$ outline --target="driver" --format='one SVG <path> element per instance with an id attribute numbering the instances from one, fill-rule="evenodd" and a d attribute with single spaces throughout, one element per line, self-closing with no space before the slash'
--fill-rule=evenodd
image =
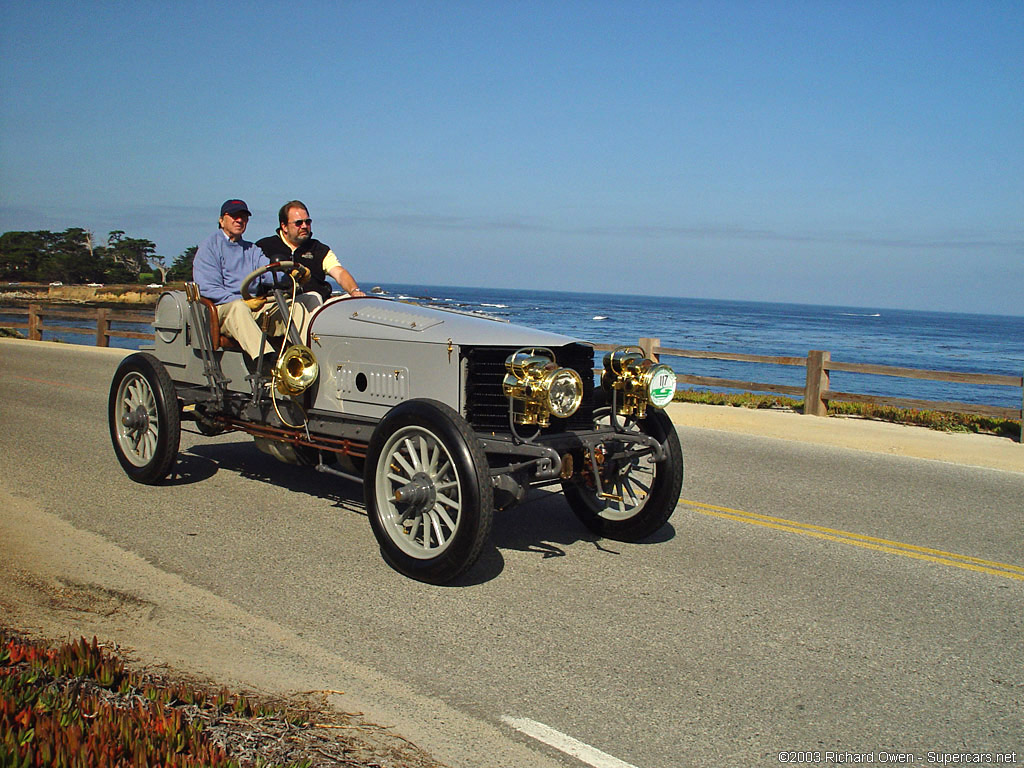
<path id="1" fill-rule="evenodd" d="M 325 277 L 329 274 L 349 296 L 358 297 L 365 296 L 349 271 L 341 265 L 337 257 L 330 247 L 312 237 L 312 222 L 305 204 L 298 200 L 291 200 L 283 205 L 279 212 L 279 227 L 275 234 L 258 240 L 256 244 L 266 255 L 277 260 L 290 260 L 307 267 L 311 272 L 311 276 L 302 286 L 303 291 L 317 293 L 325 300 L 331 298 L 332 290 Z"/>
<path id="2" fill-rule="evenodd" d="M 201 294 L 215 303 L 221 330 L 236 340 L 251 359 L 256 362 L 261 355 L 274 353 L 272 347 L 264 342 L 260 324 L 266 318 L 268 336 L 285 335 L 287 328 L 275 302 L 267 302 L 266 297 L 242 298 L 241 287 L 244 280 L 251 272 L 271 262 L 259 247 L 242 238 L 251 215 L 245 202 L 239 199 L 229 199 L 221 207 L 218 231 L 199 244 L 193 263 L 193 280 L 198 284 Z M 300 339 L 305 340 L 310 314 L 300 302 L 292 302 L 291 318 L 299 332 Z M 266 274 L 253 283 L 272 284 L 272 275 Z"/>

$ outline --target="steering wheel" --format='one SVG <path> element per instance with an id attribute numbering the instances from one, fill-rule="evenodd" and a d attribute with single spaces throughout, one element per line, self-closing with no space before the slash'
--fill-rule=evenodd
<path id="1" fill-rule="evenodd" d="M 240 291 L 243 298 L 248 299 L 253 298 L 250 289 L 252 283 L 264 274 L 268 272 L 278 272 L 289 273 L 297 265 L 291 261 L 283 261 L 265 265 L 258 268 L 245 277 L 241 285 Z"/>

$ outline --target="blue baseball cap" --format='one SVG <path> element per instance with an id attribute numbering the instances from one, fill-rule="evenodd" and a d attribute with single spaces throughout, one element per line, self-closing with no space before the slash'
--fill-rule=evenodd
<path id="1" fill-rule="evenodd" d="M 232 199 L 224 202 L 221 207 L 220 215 L 243 213 L 250 216 L 252 216 L 245 202 L 239 199 Z"/>

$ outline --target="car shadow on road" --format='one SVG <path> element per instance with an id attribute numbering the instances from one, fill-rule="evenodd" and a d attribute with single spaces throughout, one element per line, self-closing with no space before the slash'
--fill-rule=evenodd
<path id="1" fill-rule="evenodd" d="M 495 512 L 491 538 L 492 547 L 486 548 L 477 564 L 464 576 L 453 582 L 451 586 L 467 586 L 488 581 L 500 574 L 504 568 L 503 550 L 515 550 L 535 555 L 542 560 L 572 556 L 572 546 L 583 542 L 604 555 L 611 557 L 620 555 L 623 547 L 663 543 L 675 537 L 675 528 L 669 523 L 650 536 L 637 542 L 628 544 L 600 537 L 592 533 L 576 518 L 561 493 L 534 490 L 522 503 L 510 509 Z"/>
<path id="2" fill-rule="evenodd" d="M 218 463 L 208 458 L 183 452 L 178 455 L 177 460 L 170 476 L 160 484 L 170 486 L 181 486 L 194 484 L 202 482 L 214 476 L 218 470 Z"/>
<path id="3" fill-rule="evenodd" d="M 529 493 L 524 501 L 510 509 L 495 511 L 490 540 L 477 562 L 467 573 L 446 585 L 451 587 L 470 586 L 493 580 L 504 571 L 505 563 L 501 550 L 516 550 L 534 555 L 543 560 L 571 556 L 571 547 L 584 541 L 609 558 L 620 555 L 623 547 L 663 543 L 675 537 L 675 530 L 670 522 L 647 538 L 628 544 L 596 536 L 577 519 L 561 493 L 537 490 Z M 361 483 L 316 471 L 313 467 L 285 464 L 258 450 L 252 442 L 214 444 L 197 444 L 179 454 L 175 475 L 168 483 L 199 483 L 222 470 L 236 473 L 240 476 L 329 502 L 334 507 L 366 517 Z"/>
<path id="4" fill-rule="evenodd" d="M 475 586 L 495 579 L 504 571 L 505 561 L 503 551 L 514 550 L 532 554 L 543 560 L 572 556 L 572 546 L 582 542 L 590 544 L 594 549 L 609 557 L 620 556 L 623 547 L 662 543 L 675 537 L 675 529 L 669 522 L 653 535 L 637 542 L 626 544 L 594 535 L 579 522 L 568 508 L 560 494 L 548 493 L 537 499 L 528 499 L 510 510 L 496 511 L 492 530 L 490 546 L 485 548 L 478 561 L 468 572 L 444 586 L 453 587 Z"/>
<path id="5" fill-rule="evenodd" d="M 537 552 L 545 558 L 566 556 L 565 547 L 581 542 L 589 542 L 597 549 L 613 555 L 619 553 L 620 542 L 600 537 L 593 533 L 580 522 L 561 493 L 546 491 L 533 491 L 522 503 L 508 510 L 496 511 L 493 534 L 496 545 L 526 552 Z M 662 543 L 674 537 L 674 528 L 669 523 L 654 534 L 635 543 L 640 544 Z"/>
<path id="6" fill-rule="evenodd" d="M 177 473 L 182 476 L 181 483 L 203 481 L 220 470 L 234 472 L 243 478 L 267 483 L 292 492 L 301 493 L 327 501 L 336 507 L 366 515 L 361 485 L 352 480 L 318 472 L 311 466 L 286 464 L 262 452 L 251 442 L 203 444 L 193 446 L 179 455 Z"/>

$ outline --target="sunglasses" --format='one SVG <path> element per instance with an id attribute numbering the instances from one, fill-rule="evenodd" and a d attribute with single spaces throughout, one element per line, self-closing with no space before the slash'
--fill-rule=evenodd
<path id="1" fill-rule="evenodd" d="M 313 220 L 310 217 L 305 219 L 301 219 L 295 220 L 291 223 L 296 227 L 307 226 L 311 226 Z"/>

